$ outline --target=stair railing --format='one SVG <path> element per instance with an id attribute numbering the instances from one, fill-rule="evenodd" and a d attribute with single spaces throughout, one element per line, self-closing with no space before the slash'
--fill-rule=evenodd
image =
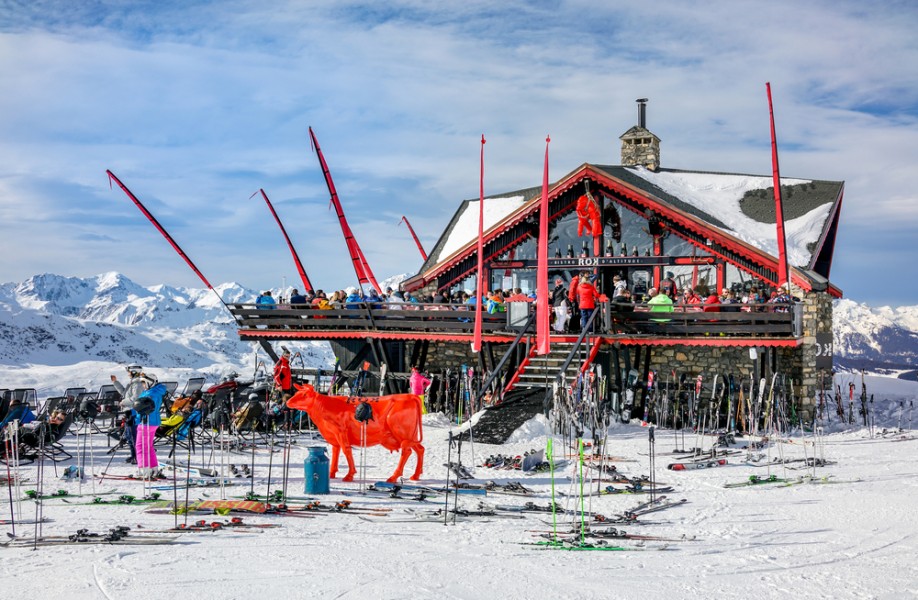
<path id="1" fill-rule="evenodd" d="M 506 351 L 501 359 L 488 376 L 479 389 L 475 401 L 475 405 L 478 406 L 491 385 L 498 376 L 514 351 L 521 341 L 531 329 L 536 317 L 536 313 L 534 310 L 529 316 L 524 326 L 520 328 L 518 335 Z M 502 398 L 497 399 L 498 403 Z"/>

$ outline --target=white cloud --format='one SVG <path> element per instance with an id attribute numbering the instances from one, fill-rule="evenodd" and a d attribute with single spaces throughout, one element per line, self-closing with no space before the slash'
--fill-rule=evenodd
<path id="1" fill-rule="evenodd" d="M 0 248 L 42 245 L 43 249 L 8 266 L 5 279 L 23 279 L 40 270 L 85 275 L 117 269 L 144 283 L 194 284 L 194 277 L 118 191 L 107 191 L 104 170 L 110 167 L 145 202 L 213 281 L 238 280 L 257 289 L 296 274 L 269 213 L 247 196 L 263 186 L 278 209 L 313 278 L 329 288 L 353 280 L 335 217 L 326 211 L 327 193 L 305 129 L 314 125 L 354 231 L 378 277 L 412 269 L 418 258 L 412 240 L 394 224 L 406 213 L 429 250 L 461 200 L 477 197 L 479 135 L 487 134 L 485 192 L 494 195 L 540 184 L 544 134 L 552 134 L 552 180 L 586 162 L 617 164 L 619 135 L 635 122 L 635 97 L 649 97 L 649 127 L 663 139 L 663 166 L 767 174 L 771 166 L 764 81 L 773 82 L 783 176 L 847 181 L 843 218 L 886 230 L 914 230 L 916 175 L 912 166 L 918 153 L 918 73 L 904 66 L 918 62 L 914 33 L 918 13 L 910 3 L 885 3 L 866 9 L 856 2 L 734 2 L 721 4 L 663 1 L 648 5 L 584 2 L 422 2 L 418 0 L 371 5 L 355 2 L 263 3 L 249 2 L 150 3 L 139 9 L 116 3 L 33 2 L 0 11 L 0 85 L 11 92 L 0 97 L 0 187 L 0 213 L 8 227 Z M 37 227 L 34 207 L 70 218 L 72 227 Z M 857 279 L 840 262 L 832 275 L 842 286 Z"/>

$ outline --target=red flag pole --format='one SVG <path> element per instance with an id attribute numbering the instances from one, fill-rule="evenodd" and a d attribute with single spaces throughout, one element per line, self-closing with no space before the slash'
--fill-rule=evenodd
<path id="1" fill-rule="evenodd" d="M 691 289 L 694 291 L 698 285 L 699 269 L 697 264 L 694 264 L 693 266 L 691 282 Z M 694 260 L 696 253 L 696 248 L 694 245 L 692 248 L 692 257 Z"/>
<path id="2" fill-rule="evenodd" d="M 380 288 L 347 222 L 333 181 L 327 164 L 316 137 L 311 127 L 308 128 L 312 146 L 318 156 L 323 173 L 331 198 L 331 203 L 335 208 L 357 277 L 359 284 L 370 283 L 379 292 Z"/>
<path id="3" fill-rule="evenodd" d="M 549 175 L 549 151 L 550 137 L 546 137 L 546 145 L 544 163 L 541 201 L 540 206 L 539 235 L 537 247 L 537 261 L 536 354 L 543 355 L 550 353 L 550 304 L 548 300 L 548 249 L 549 201 L 548 197 Z"/>
<path id="4" fill-rule="evenodd" d="M 209 289 L 217 295 L 225 306 L 227 306 L 220 295 L 201 272 L 170 235 L 140 201 L 110 170 L 106 170 L 110 183 L 114 181 L 134 203 L 170 244 L 173 248 L 200 279 L 205 285 Z"/>
<path id="5" fill-rule="evenodd" d="M 778 286 L 787 282 L 789 290 L 789 270 L 787 258 L 783 211 L 783 203 L 781 193 L 779 167 L 773 108 L 770 83 L 766 81 L 766 86 L 769 108 L 772 149 L 773 177 L 773 182 L 776 214 L 777 236 L 779 258 L 778 267 Z"/>
<path id="6" fill-rule="evenodd" d="M 277 223 L 285 239 L 292 256 L 301 279 L 307 292 L 313 292 L 313 287 L 305 271 L 301 261 L 287 233 L 285 228 L 275 210 L 273 206 L 263 189 L 259 189 L 259 191 L 250 195 L 250 199 L 260 192 L 270 211 Z"/>
<path id="7" fill-rule="evenodd" d="M 473 352 L 480 352 L 482 344 L 482 316 L 484 275 L 483 277 L 484 263 L 483 257 L 484 249 L 483 239 L 484 227 L 484 212 L 483 208 L 484 200 L 484 190 L 483 186 L 484 170 L 484 146 L 486 142 L 483 133 L 481 138 L 480 159 L 480 188 L 479 211 L 479 221 L 477 251 L 477 262 L 476 311 L 472 348 Z"/>
<path id="8" fill-rule="evenodd" d="M 422 256 L 424 261 L 427 261 L 428 256 L 421 243 L 413 228 L 410 223 L 405 216 L 402 216 L 401 221 L 398 223 L 404 222 L 407 226 L 417 246 L 419 251 Z"/>

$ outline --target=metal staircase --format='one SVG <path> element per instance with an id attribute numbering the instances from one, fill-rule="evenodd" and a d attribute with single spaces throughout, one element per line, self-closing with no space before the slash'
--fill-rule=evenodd
<path id="1" fill-rule="evenodd" d="M 550 353 L 546 355 L 536 355 L 533 347 L 527 360 L 523 362 L 505 391 L 512 389 L 550 388 L 575 344 L 565 343 L 552 343 Z M 566 376 L 567 381 L 576 380 L 578 371 L 587 357 L 589 349 L 583 344 L 575 357 L 570 363 L 567 369 Z"/>

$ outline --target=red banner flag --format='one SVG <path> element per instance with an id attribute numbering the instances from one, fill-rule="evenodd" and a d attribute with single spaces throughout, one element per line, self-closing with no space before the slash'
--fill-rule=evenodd
<path id="1" fill-rule="evenodd" d="M 206 286 L 206 287 L 219 295 L 206 278 L 165 229 L 130 190 L 108 169 L 106 172 L 109 178 L 110 182 L 114 181 L 133 202 L 137 207 L 163 236 L 186 263 Z M 221 303 L 223 301 L 221 296 Z"/>
<path id="2" fill-rule="evenodd" d="M 273 206 L 263 189 L 259 189 L 259 191 L 251 195 L 250 199 L 260 192 L 271 213 L 274 217 L 285 239 L 293 258 L 300 277 L 306 292 L 313 293 L 313 287 L 305 271 L 301 261 L 287 233 L 285 228 L 275 210 Z"/>
<path id="3" fill-rule="evenodd" d="M 546 137 L 546 145 L 544 163 L 539 226 L 539 238 L 537 242 L 537 258 L 536 343 L 536 354 L 543 355 L 550 353 L 550 314 L 551 304 L 548 297 L 549 292 L 548 277 L 548 251 L 549 201 L 548 197 L 549 177 L 549 151 L 550 137 Z"/>
<path id="4" fill-rule="evenodd" d="M 483 240 L 484 226 L 484 212 L 483 208 L 484 200 L 484 190 L 483 186 L 484 168 L 484 146 L 486 142 L 483 133 L 481 138 L 480 161 L 480 188 L 479 211 L 479 221 L 477 251 L 477 273 L 475 318 L 474 333 L 472 348 L 473 352 L 480 352 L 482 343 L 482 320 L 484 276 L 483 277 L 484 262 L 483 258 L 484 248 Z"/>
<path id="5" fill-rule="evenodd" d="M 787 283 L 789 291 L 790 277 L 787 259 L 783 212 L 783 203 L 781 193 L 779 167 L 772 98 L 770 83 L 766 81 L 766 87 L 768 100 L 770 120 L 770 127 L 772 146 L 773 182 L 775 200 L 778 250 L 778 286 Z"/>
<path id="6" fill-rule="evenodd" d="M 335 208 L 357 277 L 359 284 L 370 283 L 379 293 L 381 290 L 347 222 L 329 169 L 312 128 L 310 126 L 309 131 L 312 145 L 318 157 L 331 198 L 331 203 Z"/>
<path id="7" fill-rule="evenodd" d="M 402 216 L 399 225 L 403 222 L 406 224 L 413 238 L 424 261 L 426 262 L 428 258 L 428 255 L 424 249 L 419 239 L 410 223 L 405 216 Z"/>

